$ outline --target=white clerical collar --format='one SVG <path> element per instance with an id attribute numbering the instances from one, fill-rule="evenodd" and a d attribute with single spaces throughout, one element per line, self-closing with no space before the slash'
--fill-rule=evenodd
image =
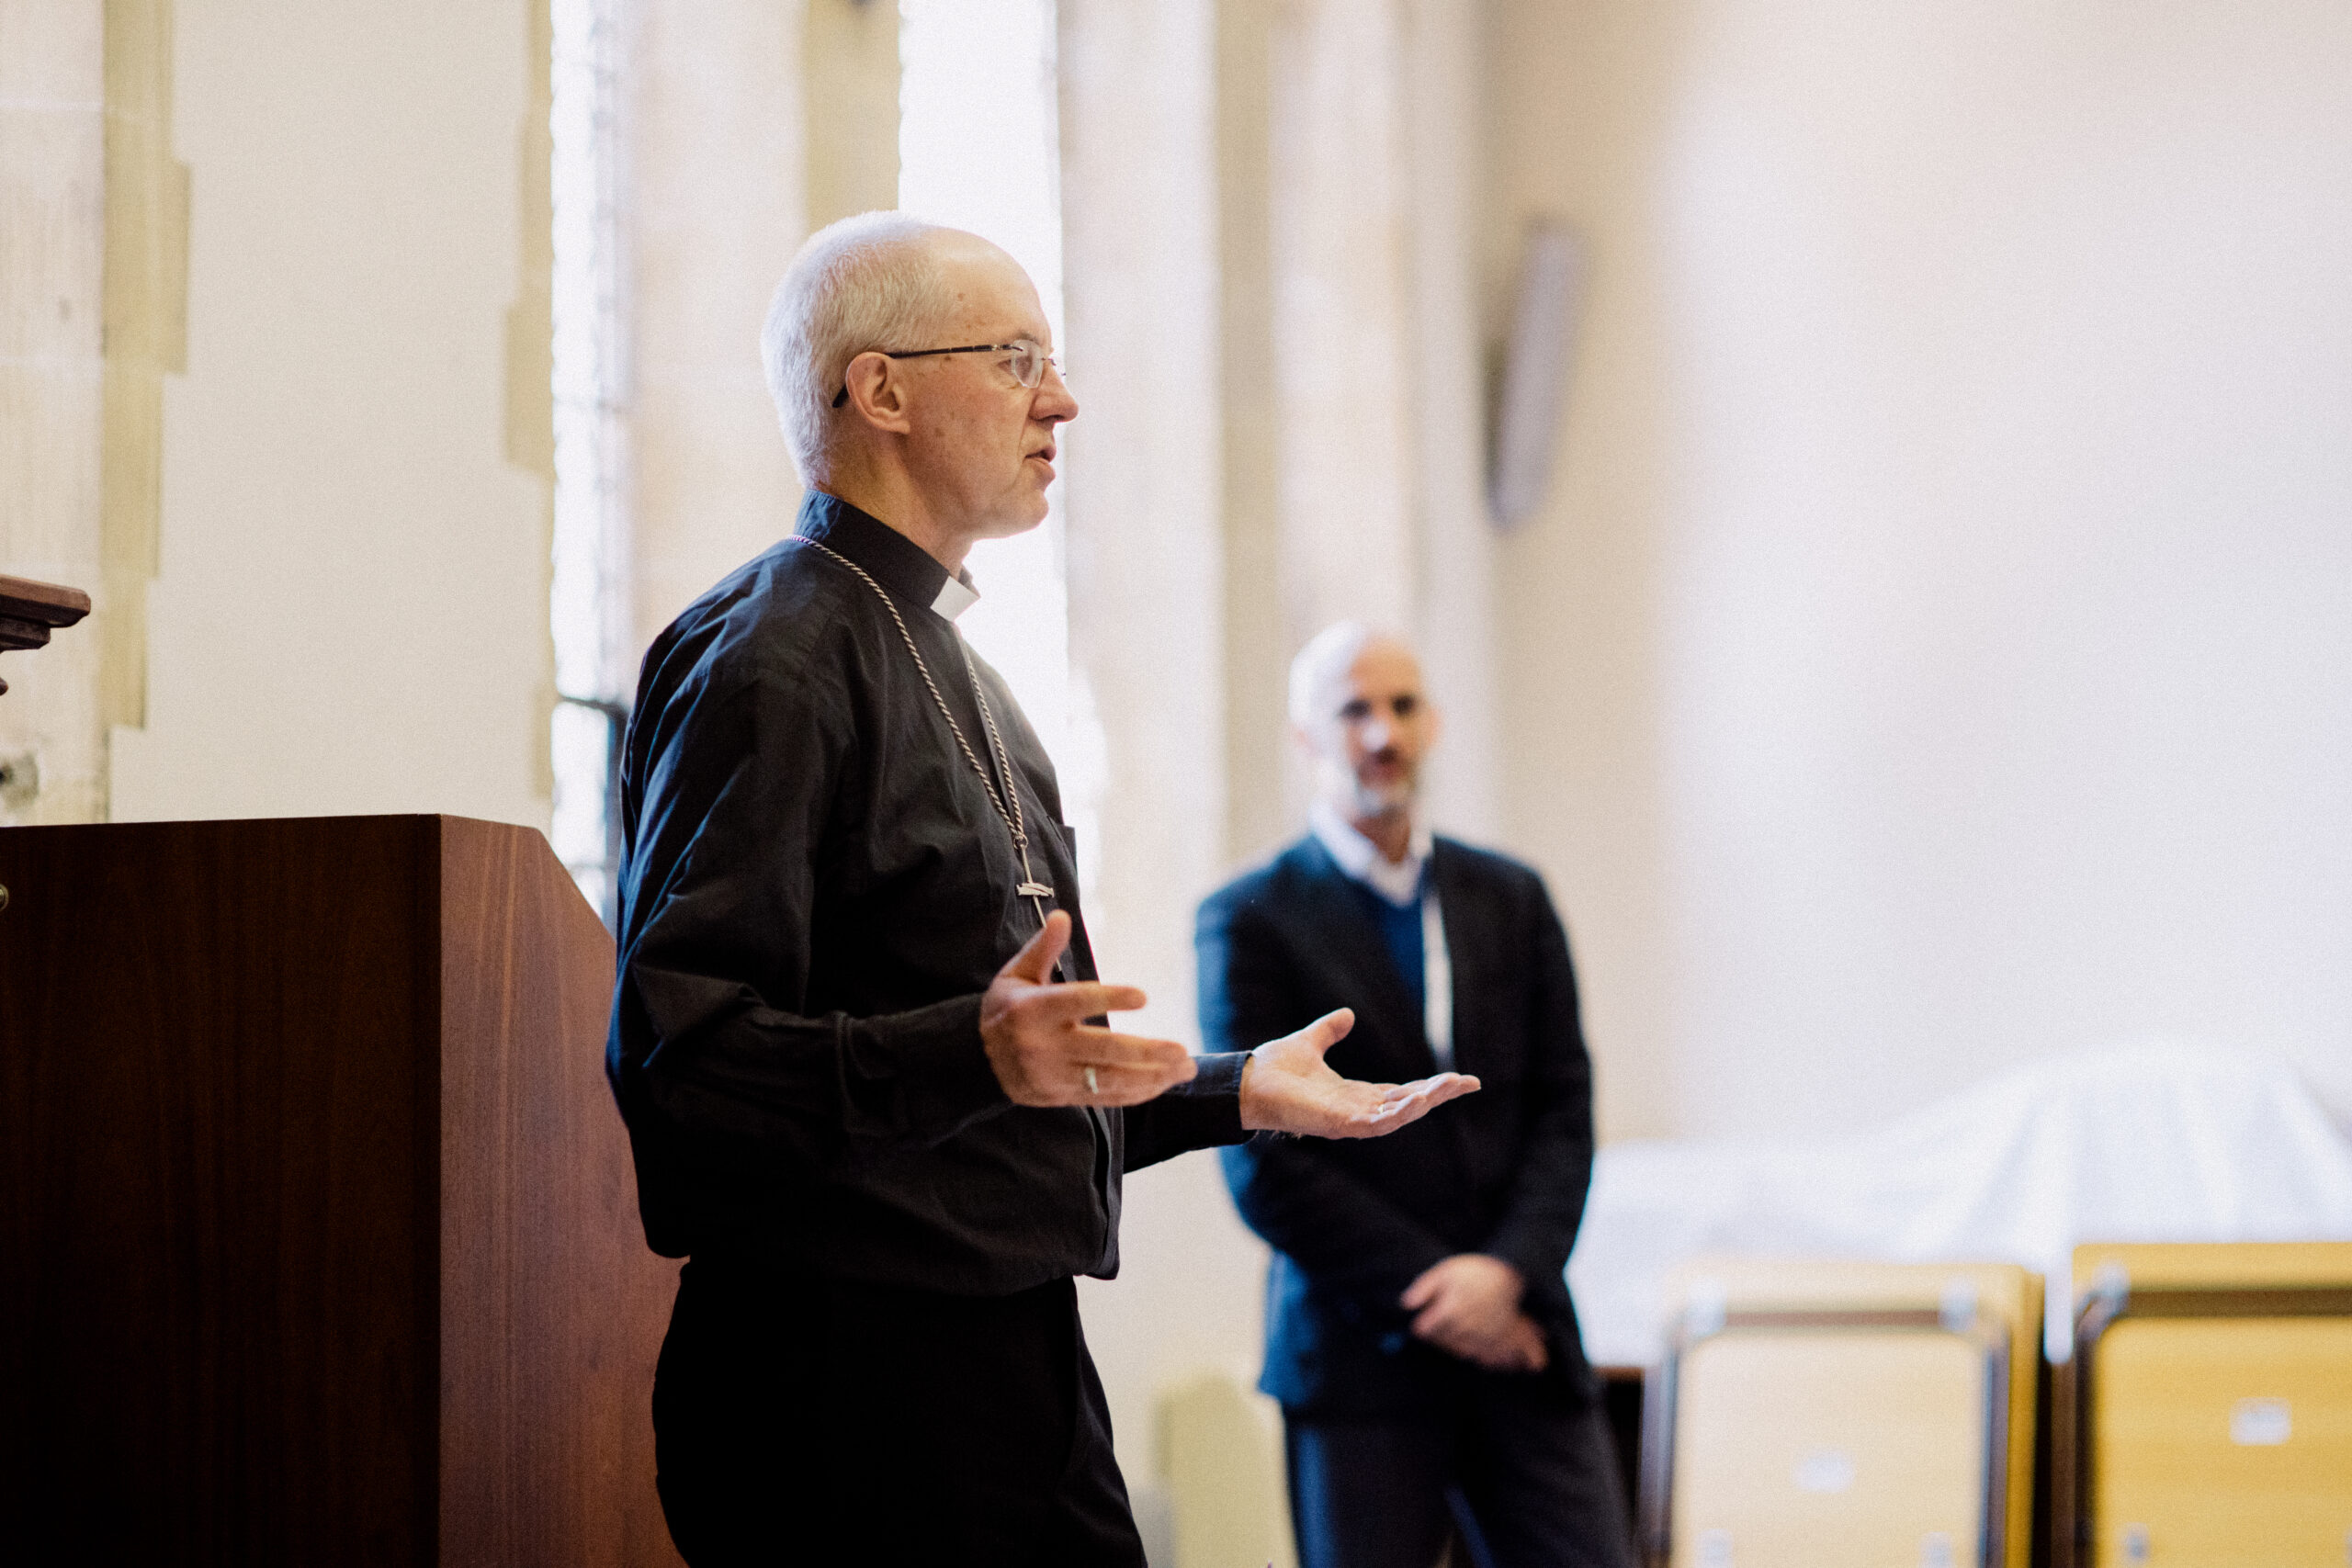
<path id="1" fill-rule="evenodd" d="M 1390 903 L 1401 908 L 1413 904 L 1420 895 L 1423 871 L 1431 851 L 1431 835 L 1416 815 L 1403 862 L 1391 863 L 1373 842 L 1319 796 L 1308 804 L 1309 828 L 1344 874 L 1368 886 Z"/>
<path id="2" fill-rule="evenodd" d="M 954 622 L 980 597 L 966 571 L 947 578 L 932 602 L 931 608 L 936 615 Z"/>

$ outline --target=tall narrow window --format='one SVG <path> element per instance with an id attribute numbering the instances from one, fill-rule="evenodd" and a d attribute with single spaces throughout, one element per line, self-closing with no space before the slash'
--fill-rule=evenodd
<path id="1" fill-rule="evenodd" d="M 983 235 L 1013 254 L 1035 283 L 1059 348 L 1063 320 L 1055 0 L 900 0 L 901 102 L 899 206 L 922 217 Z M 1004 675 L 1057 765 L 1068 814 L 1079 830 L 1080 875 L 1091 878 L 1097 859 L 1091 843 L 1102 771 L 1081 692 L 1074 694 L 1069 659 L 1061 485 L 1056 482 L 1046 524 L 1026 535 L 976 546 L 968 563 L 983 597 L 960 621 L 975 648 Z"/>
<path id="2" fill-rule="evenodd" d="M 558 697 L 549 735 L 555 781 L 552 844 L 585 895 L 610 923 L 616 915 L 619 833 L 616 792 L 619 743 L 626 719 L 628 587 L 622 420 L 615 111 L 618 95 L 616 0 L 552 0 L 553 376 L 556 484 L 550 617 Z"/>

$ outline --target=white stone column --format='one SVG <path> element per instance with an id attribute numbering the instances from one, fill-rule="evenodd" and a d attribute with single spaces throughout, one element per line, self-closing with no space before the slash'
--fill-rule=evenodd
<path id="1" fill-rule="evenodd" d="M 1405 0 L 1404 58 L 1398 109 L 1405 124 L 1409 276 L 1404 329 L 1409 365 L 1403 403 L 1413 430 L 1412 498 L 1417 595 L 1409 627 L 1419 642 L 1430 691 L 1443 716 L 1445 728 L 1427 782 L 1429 814 L 1440 829 L 1489 842 L 1502 827 L 1502 719 L 1498 705 L 1493 531 L 1487 520 L 1484 484 L 1489 437 L 1476 258 L 1485 201 L 1485 119 L 1479 82 L 1481 7 L 1471 0 Z"/>
<path id="2" fill-rule="evenodd" d="M 1467 0 L 1306 0 L 1271 11 L 1269 114 L 1271 333 L 1274 376 L 1272 416 L 1283 659 L 1329 621 L 1349 616 L 1396 629 L 1418 640 L 1449 729 L 1431 770 L 1430 811 L 1439 828 L 1484 838 L 1498 826 L 1491 547 L 1483 498 L 1486 423 L 1473 238 L 1482 203 L 1479 10 Z M 1306 783 L 1295 753 L 1283 749 L 1284 834 L 1295 829 Z"/>
<path id="3" fill-rule="evenodd" d="M 1413 528 L 1418 451 L 1411 421 L 1411 186 L 1406 152 L 1402 6 L 1394 0 L 1306 0 L 1276 10 L 1271 34 L 1271 246 L 1283 614 L 1293 649 L 1329 621 L 1348 615 L 1395 627 L 1411 626 L 1417 595 Z"/>
<path id="4" fill-rule="evenodd" d="M 624 0 L 628 8 L 621 205 L 628 486 L 636 645 L 639 649 L 697 594 L 788 532 L 801 492 L 763 381 L 756 340 L 772 289 L 809 231 L 855 212 L 897 205 L 899 17 L 895 0 Z"/>
<path id="5" fill-rule="evenodd" d="M 637 649 L 640 650 L 680 610 L 720 578 L 786 533 L 801 492 L 764 384 L 756 341 L 770 293 L 808 229 L 800 6 L 766 4 L 678 5 L 666 0 L 638 0 L 628 36 L 620 224 L 625 265 L 622 301 L 629 481 L 628 489 Z"/>
<path id="6" fill-rule="evenodd" d="M 1226 758 L 1228 782 L 1225 857 L 1229 867 L 1260 858 L 1295 831 L 1295 811 L 1282 786 L 1288 753 L 1285 670 L 1295 642 L 1283 606 L 1281 402 L 1274 332 L 1272 7 L 1263 0 L 1218 0 L 1216 62 L 1220 370 L 1217 402 L 1222 415 L 1224 469 Z"/>
<path id="7" fill-rule="evenodd" d="M 1225 763 L 1224 547 L 1214 0 L 1062 0 L 1059 20 L 1067 348 L 1081 413 L 1067 433 L 1069 588 L 1073 671 L 1100 718 L 1105 783 L 1088 919 L 1105 973 L 1151 993 L 1138 1027 L 1196 1041 L 1191 934 L 1194 906 L 1223 874 L 1227 781 Z M 1122 1460 L 1148 1534 L 1163 1517 L 1154 1429 L 1157 1394 L 1206 1367 L 1254 1378 L 1260 1344 L 1263 1251 L 1236 1218 L 1214 1158 L 1195 1154 L 1138 1174 L 1127 1183 L 1121 1280 L 1083 1289 L 1087 1332 L 1110 1397 Z"/>

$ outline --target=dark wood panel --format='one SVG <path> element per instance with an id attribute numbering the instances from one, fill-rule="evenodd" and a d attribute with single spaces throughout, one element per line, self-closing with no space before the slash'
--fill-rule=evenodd
<path id="1" fill-rule="evenodd" d="M 440 863 L 445 928 L 441 976 L 444 1028 L 442 1285 L 443 1340 L 442 1562 L 499 1564 L 676 1563 L 655 1495 L 649 1400 L 677 1269 L 644 1248 L 623 1129 L 605 1081 L 602 1061 L 615 959 L 611 938 L 538 835 L 517 828 L 444 818 Z"/>
<path id="2" fill-rule="evenodd" d="M 395 818 L 8 829 L 0 840 L 0 1508 L 8 1560 L 193 1563 L 674 1563 L 653 1494 L 648 1399 L 675 1270 L 643 1250 L 623 1134 L 601 1077 L 612 963 L 611 942 L 537 833 L 456 819 Z"/>
<path id="3" fill-rule="evenodd" d="M 434 1090 L 416 1044 L 432 1029 L 419 935 L 425 818 L 20 829 L 0 832 L 0 880 L 12 893 L 0 922 L 0 1147 L 8 1151 L 0 1239 L 9 1286 L 0 1303 L 0 1484 L 15 1495 L 6 1511 L 64 1560 L 267 1564 L 407 1562 L 435 1510 L 433 1328 L 431 1210 L 419 1204 L 432 1173 Z"/>

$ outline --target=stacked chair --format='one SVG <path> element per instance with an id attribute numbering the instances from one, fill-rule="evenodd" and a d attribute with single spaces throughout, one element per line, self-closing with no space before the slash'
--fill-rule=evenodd
<path id="1" fill-rule="evenodd" d="M 1724 1258 L 1698 1260 L 1677 1272 L 1669 1288 L 1671 1315 L 1664 1358 L 1647 1380 L 1643 1427 L 1642 1548 L 1649 1568 L 2027 1568 L 2030 1553 L 2041 1299 L 2040 1277 L 2012 1265 L 1897 1265 Z"/>
<path id="2" fill-rule="evenodd" d="M 2052 1487 L 2056 1506 L 2055 1568 L 2342 1568 L 2352 1563 L 2352 1243 L 2082 1246 L 2074 1256 L 2075 1314 L 2073 1359 L 2056 1381 Z"/>

